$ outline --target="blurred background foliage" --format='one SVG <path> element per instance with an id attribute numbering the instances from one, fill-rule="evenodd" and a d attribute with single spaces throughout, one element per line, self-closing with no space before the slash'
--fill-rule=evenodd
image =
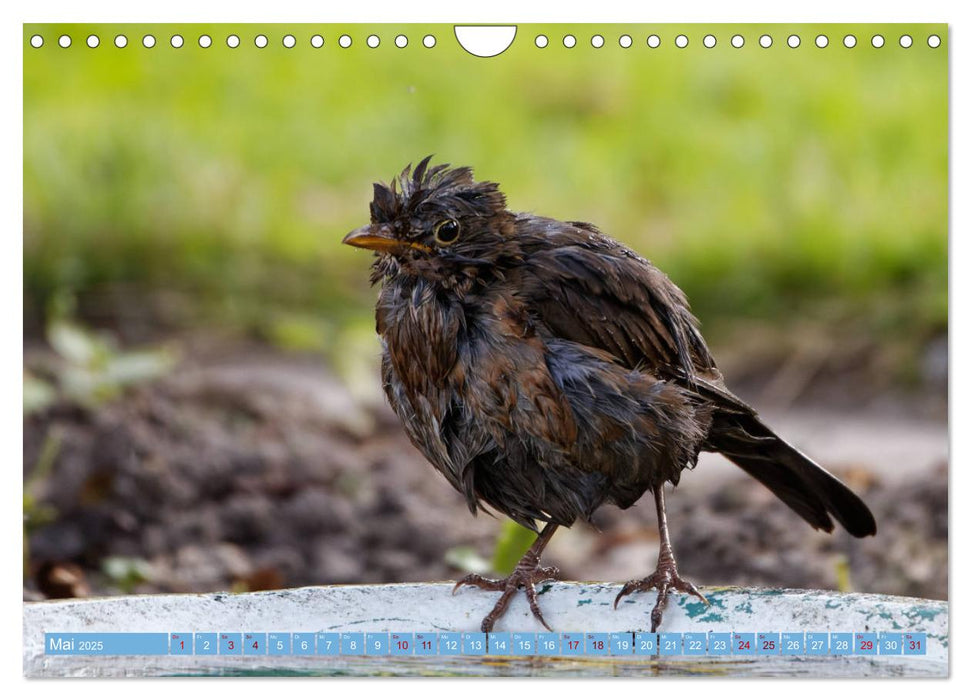
<path id="1" fill-rule="evenodd" d="M 753 319 L 783 330 L 794 319 L 813 319 L 880 342 L 919 343 L 945 331 L 947 320 L 947 27 L 907 25 L 916 40 L 910 50 L 898 46 L 899 25 L 625 26 L 522 25 L 512 48 L 492 59 L 475 58 L 459 48 L 448 25 L 431 26 L 24 25 L 24 333 L 40 339 L 52 319 L 73 316 L 135 336 L 193 327 L 236 329 L 296 350 L 366 347 L 374 354 L 367 256 L 338 244 L 344 233 L 367 220 L 372 181 L 389 179 L 405 165 L 433 152 L 439 161 L 473 165 L 479 177 L 501 182 L 512 209 L 592 222 L 660 265 L 686 291 L 714 344 L 734 322 Z M 551 37 L 549 48 L 535 49 L 532 38 L 541 32 Z M 926 46 L 931 32 L 946 39 L 939 50 Z M 846 32 L 861 38 L 853 50 L 841 45 Z M 873 32 L 888 38 L 881 50 L 868 44 Z M 622 32 L 635 38 L 630 50 L 616 46 Z M 25 40 L 38 32 L 46 44 L 35 50 Z M 561 46 L 567 31 L 579 38 L 575 49 Z M 800 49 L 785 46 L 789 33 L 801 34 Z M 713 50 L 701 45 L 709 30 L 719 39 Z M 734 32 L 747 39 L 742 50 L 728 44 Z M 812 45 L 817 33 L 829 34 L 828 48 Z M 593 33 L 606 37 L 604 49 L 589 46 Z M 371 31 L 382 39 L 376 50 L 364 43 Z M 645 46 L 651 32 L 662 37 L 659 49 Z M 59 34 L 73 36 L 70 49 L 57 47 Z M 236 50 L 225 45 L 230 32 L 243 39 Z M 423 34 L 439 37 L 432 50 L 421 45 Z M 757 45 L 763 32 L 775 39 L 769 50 Z M 120 32 L 130 38 L 123 50 L 111 43 Z M 95 50 L 84 45 L 89 32 L 102 40 Z M 690 38 L 686 49 L 673 46 L 678 32 Z M 144 33 L 158 38 L 154 49 L 141 46 Z M 259 31 L 269 37 L 266 49 L 253 46 Z M 175 32 L 186 39 L 182 49 L 168 45 Z M 336 41 L 345 32 L 354 42 L 346 51 Z M 280 43 L 287 32 L 298 40 L 291 50 Z M 399 32 L 410 40 L 403 50 L 392 43 Z M 212 48 L 198 46 L 201 33 L 213 36 Z M 318 32 L 326 41 L 318 50 L 308 40 Z"/>

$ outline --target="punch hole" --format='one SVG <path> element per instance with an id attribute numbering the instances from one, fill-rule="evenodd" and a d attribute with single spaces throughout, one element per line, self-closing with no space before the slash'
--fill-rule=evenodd
<path id="1" fill-rule="evenodd" d="M 395 46 L 399 48 L 405 48 L 408 44 L 408 38 L 404 35 L 397 35 L 394 40 Z"/>
<path id="2" fill-rule="evenodd" d="M 679 48 L 684 48 L 688 46 L 689 41 L 686 35 L 681 34 L 676 37 L 675 41 L 675 45 Z"/>
<path id="3" fill-rule="evenodd" d="M 96 35 L 92 34 L 87 37 L 86 43 L 89 48 L 97 48 L 100 44 L 100 38 Z"/>
<path id="4" fill-rule="evenodd" d="M 226 43 L 229 48 L 237 48 L 240 44 L 240 39 L 237 35 L 231 34 L 226 38 Z"/>
<path id="5" fill-rule="evenodd" d="M 61 35 L 58 39 L 58 45 L 62 48 L 69 48 L 72 42 L 71 37 L 67 35 Z"/>
<path id="6" fill-rule="evenodd" d="M 731 45 L 735 48 L 743 48 L 745 41 L 743 35 L 734 35 L 731 39 Z"/>
<path id="7" fill-rule="evenodd" d="M 871 39 L 871 43 L 874 48 L 880 48 L 884 46 L 885 41 L 883 36 L 879 34 L 875 34 Z"/>
<path id="8" fill-rule="evenodd" d="M 626 49 L 631 47 L 633 43 L 633 39 L 628 35 L 620 35 L 618 42 L 621 47 Z"/>
<path id="9" fill-rule="evenodd" d="M 366 40 L 368 47 L 372 48 L 377 48 L 380 44 L 380 38 L 376 35 L 369 35 Z"/>
<path id="10" fill-rule="evenodd" d="M 717 41 L 715 36 L 708 34 L 703 39 L 703 43 L 706 48 L 711 48 L 716 47 Z"/>
<path id="11" fill-rule="evenodd" d="M 941 43 L 941 38 L 937 35 L 930 35 L 928 38 L 928 46 L 932 48 L 936 48 L 940 47 Z"/>
<path id="12" fill-rule="evenodd" d="M 829 41 L 827 35 L 818 35 L 815 39 L 815 45 L 819 48 L 827 48 Z"/>
<path id="13" fill-rule="evenodd" d="M 338 39 L 338 45 L 342 48 L 349 48 L 352 44 L 352 39 L 349 35 L 343 34 Z"/>
<path id="14" fill-rule="evenodd" d="M 573 35 L 569 35 L 564 36 L 563 41 L 563 45 L 567 48 L 571 48 L 575 47 L 576 43 L 576 39 Z"/>
<path id="15" fill-rule="evenodd" d="M 121 34 L 114 37 L 114 45 L 118 48 L 124 48 L 128 45 L 128 40 L 126 36 Z"/>
<path id="16" fill-rule="evenodd" d="M 766 34 L 767 35 L 762 35 L 759 39 L 759 43 L 761 47 L 766 49 L 771 47 L 773 42 L 771 36 Z"/>
<path id="17" fill-rule="evenodd" d="M 496 56 L 502 53 L 511 46 L 516 37 L 517 25 L 454 25 L 454 32 L 455 37 L 460 46 L 471 55 L 482 58 L 488 58 Z"/>
<path id="18" fill-rule="evenodd" d="M 647 41 L 647 45 L 651 48 L 656 48 L 660 45 L 661 41 L 658 35 L 653 35 L 648 36 Z"/>
<path id="19" fill-rule="evenodd" d="M 540 34 L 535 37 L 534 43 L 537 48 L 546 48 L 549 42 L 548 38 L 544 35 Z"/>
<path id="20" fill-rule="evenodd" d="M 182 47 L 184 43 L 183 36 L 176 34 L 171 37 L 170 42 L 172 47 L 177 49 Z"/>
<path id="21" fill-rule="evenodd" d="M 604 37 L 600 35 L 594 35 L 591 39 L 591 43 L 592 47 L 598 49 L 603 47 L 605 43 Z"/>
<path id="22" fill-rule="evenodd" d="M 436 39 L 434 35 L 429 34 L 424 36 L 422 40 L 423 47 L 430 49 L 435 47 L 436 43 Z"/>
<path id="23" fill-rule="evenodd" d="M 310 43 L 313 48 L 321 48 L 324 44 L 324 39 L 320 34 L 316 34 L 311 37 Z"/>
<path id="24" fill-rule="evenodd" d="M 198 43 L 201 48 L 207 48 L 211 47 L 212 43 L 212 38 L 208 35 L 204 34 L 199 37 Z"/>
<path id="25" fill-rule="evenodd" d="M 283 46 L 288 49 L 293 48 L 296 44 L 296 40 L 294 36 L 288 34 L 283 37 L 282 42 Z"/>
<path id="26" fill-rule="evenodd" d="M 857 43 L 856 37 L 851 34 L 847 34 L 849 35 L 844 36 L 843 43 L 846 48 L 854 48 Z"/>
<path id="27" fill-rule="evenodd" d="M 268 44 L 268 38 L 264 35 L 260 34 L 255 37 L 254 42 L 256 46 L 261 49 L 266 47 Z"/>
<path id="28" fill-rule="evenodd" d="M 906 49 L 911 47 L 913 43 L 912 37 L 906 34 L 900 37 L 899 42 L 901 47 Z"/>
<path id="29" fill-rule="evenodd" d="M 44 42 L 43 37 L 38 35 L 31 36 L 29 41 L 30 45 L 34 48 L 38 48 L 42 47 Z"/>
<path id="30" fill-rule="evenodd" d="M 150 34 L 145 34 L 142 39 L 142 43 L 145 48 L 153 48 L 156 44 L 156 40 L 154 36 Z"/>
<path id="31" fill-rule="evenodd" d="M 794 49 L 799 47 L 801 43 L 801 38 L 797 35 L 790 35 L 787 39 L 787 43 L 789 47 Z"/>

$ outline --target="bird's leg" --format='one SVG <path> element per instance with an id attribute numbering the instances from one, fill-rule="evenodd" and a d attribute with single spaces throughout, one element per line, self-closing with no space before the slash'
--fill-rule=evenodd
<path id="1" fill-rule="evenodd" d="M 504 591 L 492 611 L 482 620 L 481 627 L 482 632 L 491 632 L 495 623 L 505 612 L 509 604 L 519 587 L 524 589 L 532 613 L 547 629 L 552 631 L 544 619 L 538 604 L 535 584 L 547 580 L 556 578 L 559 574 L 557 567 L 544 567 L 539 565 L 540 557 L 558 526 L 553 523 L 548 523 L 539 534 L 537 538 L 520 560 L 511 574 L 503 579 L 489 579 L 476 574 L 470 574 L 458 581 L 453 589 L 453 595 L 463 585 L 472 585 L 486 590 Z"/>
<path id="2" fill-rule="evenodd" d="M 663 484 L 653 488 L 657 513 L 660 542 L 660 547 L 656 571 L 644 579 L 630 581 L 626 583 L 615 599 L 615 609 L 622 597 L 634 592 L 646 591 L 656 587 L 658 591 L 657 601 L 651 615 L 652 628 L 650 632 L 656 632 L 661 621 L 663 612 L 666 606 L 669 593 L 671 589 L 696 596 L 708 606 L 709 602 L 697 589 L 693 584 L 681 578 L 678 573 L 668 531 L 664 501 Z"/>

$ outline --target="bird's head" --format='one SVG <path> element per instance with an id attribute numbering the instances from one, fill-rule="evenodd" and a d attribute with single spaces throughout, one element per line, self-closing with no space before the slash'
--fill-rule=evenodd
<path id="1" fill-rule="evenodd" d="M 388 185 L 375 182 L 373 199 L 370 205 L 371 223 L 346 234 L 342 243 L 378 252 L 375 268 L 376 279 L 400 270 L 436 280 L 475 275 L 477 270 L 493 265 L 516 246 L 512 237 L 514 216 L 506 210 L 505 198 L 495 182 L 476 182 L 469 167 L 451 168 L 446 164 L 429 167 L 430 156 L 424 159 L 412 170 L 410 165 Z"/>

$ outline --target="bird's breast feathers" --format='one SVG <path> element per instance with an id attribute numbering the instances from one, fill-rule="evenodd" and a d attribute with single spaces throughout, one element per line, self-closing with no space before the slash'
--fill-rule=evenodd
<path id="1" fill-rule="evenodd" d="M 576 440 L 576 427 L 568 401 L 551 376 L 546 359 L 546 346 L 535 330 L 526 308 L 511 295 L 501 293 L 463 301 L 439 293 L 418 281 L 412 288 L 385 287 L 378 305 L 377 326 L 384 343 L 384 352 L 392 380 L 407 399 L 409 411 L 431 408 L 438 423 L 444 422 L 449 411 L 458 408 L 477 417 L 498 440 L 507 432 L 533 436 L 561 449 L 568 450 Z"/>

